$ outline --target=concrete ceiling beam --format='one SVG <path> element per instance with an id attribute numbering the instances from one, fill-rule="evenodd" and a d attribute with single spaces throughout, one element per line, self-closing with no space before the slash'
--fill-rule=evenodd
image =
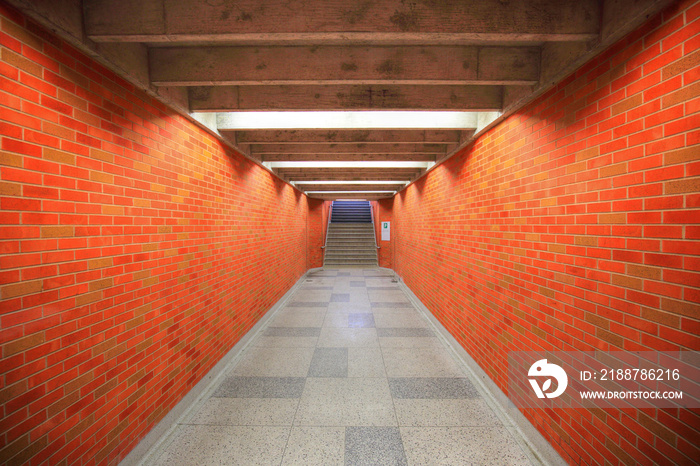
<path id="1" fill-rule="evenodd" d="M 355 144 L 257 144 L 251 145 L 251 152 L 264 155 L 281 154 L 372 154 L 380 153 L 387 154 L 393 153 L 398 154 L 440 154 L 445 152 L 445 144 L 411 143 L 396 143 L 388 144 L 366 143 L 357 143 Z"/>
<path id="2" fill-rule="evenodd" d="M 152 48 L 149 55 L 152 84 L 174 86 L 241 85 L 333 85 L 418 84 L 443 85 L 470 84 L 493 85 L 534 85 L 539 81 L 540 47 L 414 46 L 371 47 L 362 46 L 263 47 L 174 47 Z"/>
<path id="3" fill-rule="evenodd" d="M 222 135 L 227 135 L 231 133 L 236 133 L 236 139 L 239 143 L 246 144 L 345 144 L 372 143 L 379 144 L 412 143 L 448 144 L 459 143 L 468 136 L 461 134 L 465 132 L 472 133 L 474 131 L 444 130 L 345 130 L 340 129 L 326 130 L 254 130 L 244 131 L 238 130 L 232 131 L 219 129 Z"/>
<path id="4" fill-rule="evenodd" d="M 190 111 L 310 110 L 379 110 L 383 109 L 404 110 L 461 110 L 484 111 L 501 109 L 503 104 L 503 86 L 493 85 L 313 85 L 278 85 L 252 86 L 194 86 L 189 88 Z"/>
<path id="5" fill-rule="evenodd" d="M 231 0 L 90 0 L 84 6 L 85 32 L 94 41 L 121 41 L 162 43 L 183 42 L 199 43 L 236 42 L 240 44 L 265 44 L 282 41 L 291 45 L 307 45 L 313 43 L 430 44 L 441 44 L 528 41 L 576 41 L 593 39 L 599 34 L 600 2 L 595 0 L 478 0 L 406 2 L 402 0 Z"/>
<path id="6" fill-rule="evenodd" d="M 394 161 L 427 162 L 434 162 L 439 158 L 444 156 L 445 152 L 436 154 L 420 153 L 415 154 L 407 153 L 348 153 L 337 152 L 333 153 L 310 154 L 308 153 L 294 154 L 275 154 L 255 153 L 251 154 L 263 162 L 290 161 L 341 161 L 345 162 L 352 161 Z"/>

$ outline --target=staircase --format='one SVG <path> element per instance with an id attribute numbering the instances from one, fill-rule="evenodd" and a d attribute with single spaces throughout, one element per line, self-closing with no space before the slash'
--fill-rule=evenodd
<path id="1" fill-rule="evenodd" d="M 329 227 L 324 262 L 324 266 L 378 266 L 374 228 L 371 213 L 371 204 L 367 201 L 333 201 L 331 220 Z"/>

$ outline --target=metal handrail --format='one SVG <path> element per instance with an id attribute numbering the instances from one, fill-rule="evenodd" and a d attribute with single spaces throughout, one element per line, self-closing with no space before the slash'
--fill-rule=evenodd
<path id="1" fill-rule="evenodd" d="M 370 206 L 371 217 L 373 229 L 373 232 L 375 241 L 375 245 L 377 249 L 380 249 L 380 246 L 378 244 L 377 239 L 375 222 L 374 221 L 373 208 L 370 201 L 368 201 L 368 202 Z"/>
<path id="2" fill-rule="evenodd" d="M 330 224 L 331 223 L 331 219 L 333 206 L 334 201 L 332 201 L 332 203 L 329 209 L 327 227 L 326 236 L 324 241 L 324 245 L 320 248 L 324 249 L 326 248 Z"/>

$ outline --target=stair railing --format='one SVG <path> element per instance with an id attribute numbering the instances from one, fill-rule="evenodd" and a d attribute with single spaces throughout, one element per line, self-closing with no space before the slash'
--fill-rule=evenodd
<path id="1" fill-rule="evenodd" d="M 380 246 L 378 245 L 376 232 L 376 228 L 374 220 L 373 209 L 371 204 L 372 203 L 368 201 L 370 208 L 371 217 L 373 233 L 374 235 L 374 239 L 375 245 L 377 249 L 380 249 Z"/>
<path id="2" fill-rule="evenodd" d="M 326 235 L 322 249 L 325 249 L 327 244 L 328 236 L 330 228 L 329 228 L 331 223 L 332 211 L 334 202 L 333 200 L 329 209 L 327 227 Z"/>

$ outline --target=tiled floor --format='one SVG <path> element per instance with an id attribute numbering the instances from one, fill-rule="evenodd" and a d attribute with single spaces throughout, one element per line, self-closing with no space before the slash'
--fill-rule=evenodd
<path id="1" fill-rule="evenodd" d="M 530 464 L 518 443 L 481 396 L 459 364 L 434 333 L 428 320 L 415 309 L 388 271 L 377 269 L 338 269 L 312 273 L 287 304 L 254 339 L 220 385 L 177 425 L 176 432 L 154 452 L 157 465 L 207 465 L 214 464 L 309 465 Z"/>

